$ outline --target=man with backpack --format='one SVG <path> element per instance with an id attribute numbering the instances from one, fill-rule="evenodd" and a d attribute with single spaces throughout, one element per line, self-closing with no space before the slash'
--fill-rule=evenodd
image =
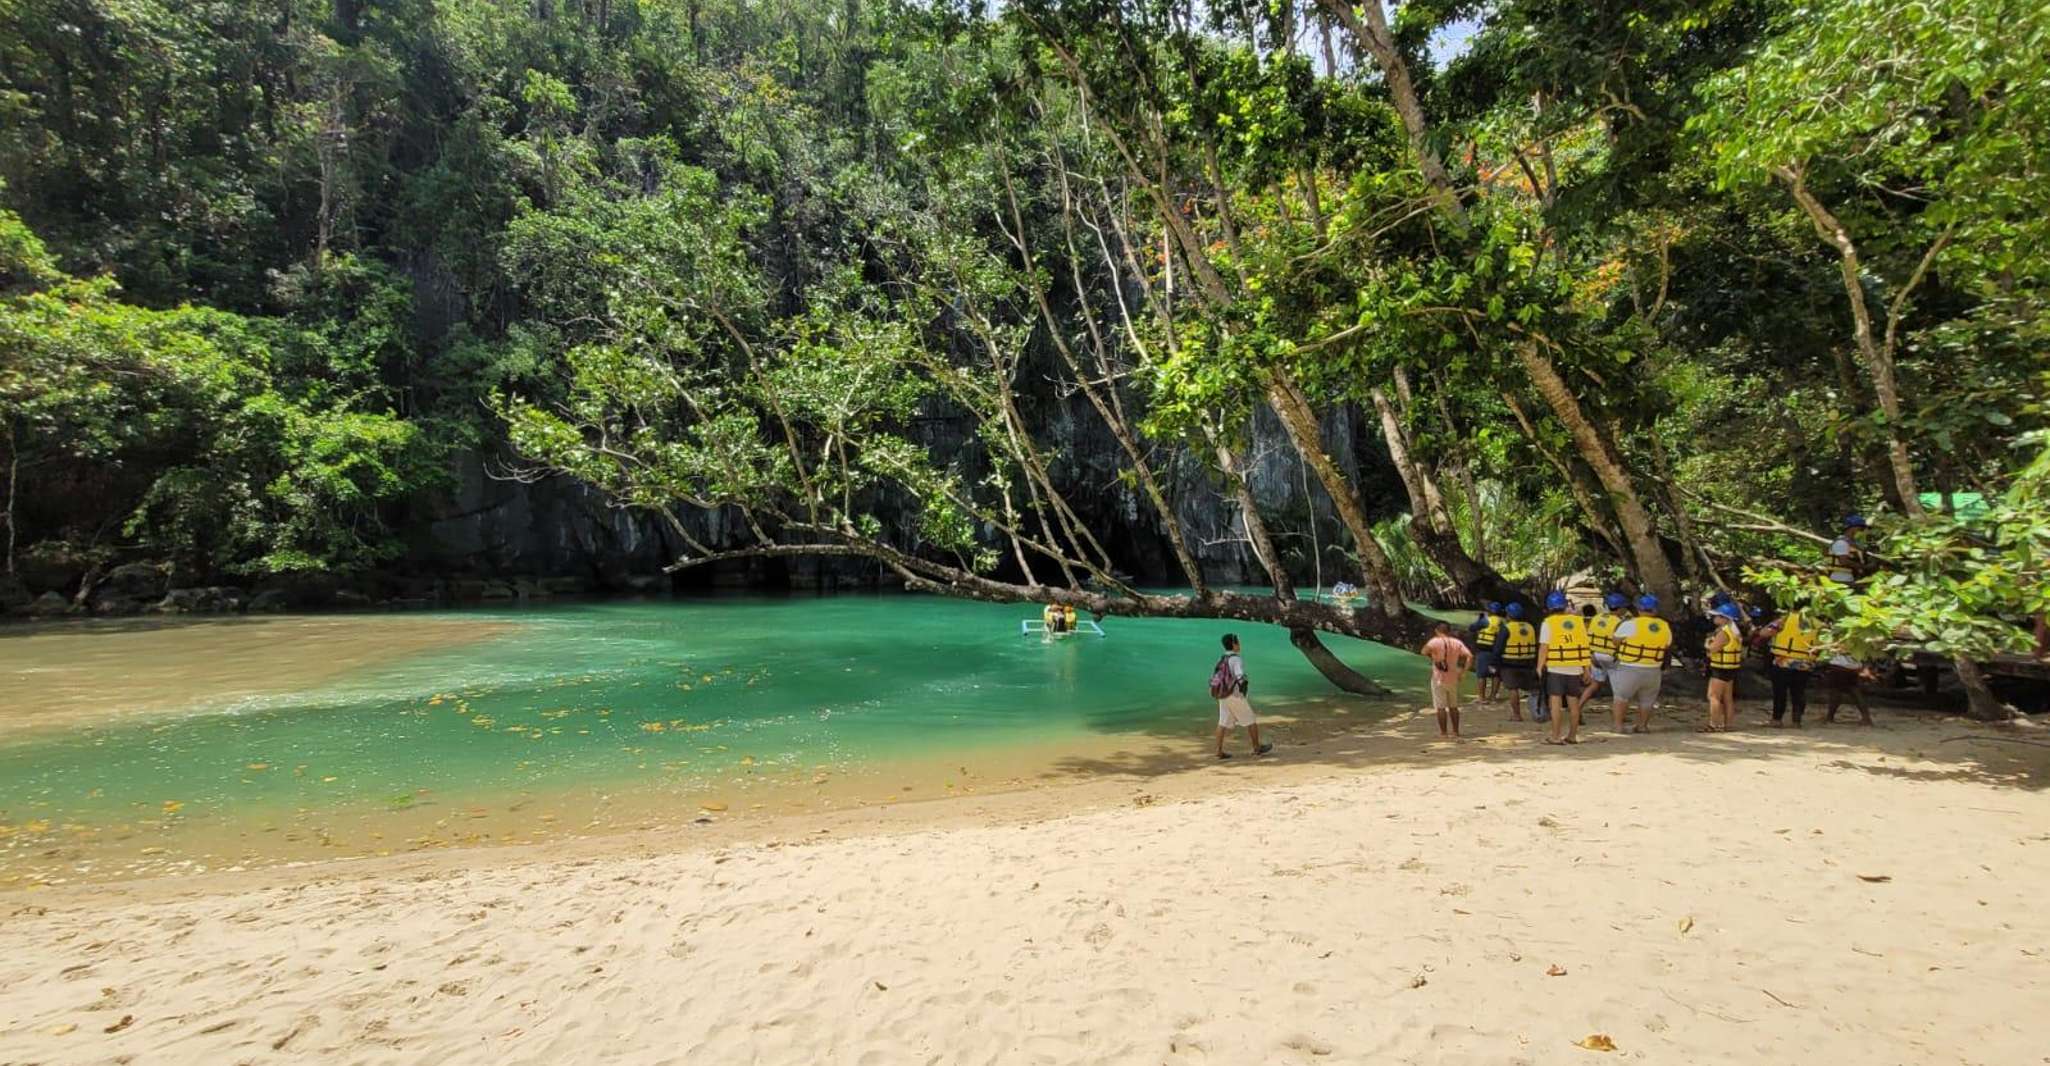
<path id="1" fill-rule="evenodd" d="M 1273 745 L 1261 743 L 1255 714 L 1247 698 L 1249 685 L 1240 652 L 1240 642 L 1236 634 L 1227 633 L 1222 638 L 1224 653 L 1214 668 L 1210 681 L 1210 694 L 1218 701 L 1219 715 L 1216 736 L 1216 755 L 1219 760 L 1233 758 L 1224 747 L 1228 731 L 1236 725 L 1246 728 L 1255 756 L 1269 754 Z"/>

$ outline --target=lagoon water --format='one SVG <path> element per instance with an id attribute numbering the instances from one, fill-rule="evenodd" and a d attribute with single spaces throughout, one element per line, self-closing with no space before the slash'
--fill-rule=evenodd
<path id="1" fill-rule="evenodd" d="M 1049 643 L 1018 629 L 1037 609 L 902 594 L 595 603 L 441 613 L 37 627 L 0 632 L 0 883 L 53 883 L 603 831 L 647 822 L 651 814 L 801 809 L 983 789 L 1050 766 L 1021 767 L 1015 753 L 1114 748 L 1126 738 L 1203 737 L 1215 720 L 1204 686 L 1226 623 L 1107 618 L 1104 637 L 1076 635 Z M 1274 628 L 1241 627 L 1256 705 L 1311 714 L 1343 702 Z M 1421 683 L 1420 659 L 1375 645 L 1330 638 L 1334 649 L 1355 666 L 1398 686 Z"/>

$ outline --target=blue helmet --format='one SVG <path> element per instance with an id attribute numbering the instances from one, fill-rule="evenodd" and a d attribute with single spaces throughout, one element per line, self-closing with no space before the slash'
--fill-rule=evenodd
<path id="1" fill-rule="evenodd" d="M 1754 621 L 1764 617 L 1766 612 L 1763 608 L 1754 606 L 1748 609 L 1748 616 Z"/>
<path id="2" fill-rule="evenodd" d="M 1486 612 L 1492 614 L 1500 613 L 1503 609 L 1502 604 L 1498 601 L 1488 601 L 1485 605 Z"/>
<path id="3" fill-rule="evenodd" d="M 1853 513 L 1844 517 L 1842 521 L 1844 528 L 1860 528 L 1858 529 L 1868 528 L 1868 521 L 1861 515 Z"/>
<path id="4" fill-rule="evenodd" d="M 1739 621 L 1742 617 L 1742 613 L 1739 607 L 1733 603 L 1725 602 L 1717 607 L 1715 613 L 1730 621 Z"/>
<path id="5" fill-rule="evenodd" d="M 1646 594 L 1639 597 L 1636 604 L 1638 610 L 1642 612 L 1656 612 L 1659 608 L 1659 601 L 1655 595 Z"/>
<path id="6" fill-rule="evenodd" d="M 1553 590 L 1548 595 L 1545 602 L 1546 609 L 1554 611 L 1563 610 L 1568 606 L 1568 598 L 1563 590 Z"/>
<path id="7" fill-rule="evenodd" d="M 1521 619 L 1524 615 L 1524 606 L 1519 602 L 1512 602 L 1507 605 L 1506 612 L 1507 616 L 1512 619 Z"/>
<path id="8" fill-rule="evenodd" d="M 1612 611 L 1624 608 L 1628 603 L 1627 597 L 1619 592 L 1609 592 L 1604 598 L 1605 606 Z"/>
<path id="9" fill-rule="evenodd" d="M 1719 608 L 1732 602 L 1731 595 L 1725 590 L 1718 590 L 1711 595 L 1710 602 L 1712 607 Z"/>

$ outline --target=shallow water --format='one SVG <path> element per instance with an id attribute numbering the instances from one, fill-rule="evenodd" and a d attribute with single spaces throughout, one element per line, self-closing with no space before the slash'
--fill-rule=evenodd
<path id="1" fill-rule="evenodd" d="M 1122 738 L 1203 736 L 1215 718 L 1204 687 L 1225 623 L 1106 619 L 1104 638 L 1078 635 L 1050 643 L 1018 633 L 1034 609 L 895 594 L 558 605 L 538 608 L 18 631 L 0 637 L 0 682 L 10 699 L 0 721 L 0 884 L 120 876 L 616 829 L 659 811 L 759 807 L 780 788 L 817 790 L 833 806 L 833 785 L 879 781 L 910 766 L 948 767 L 945 789 L 973 788 L 970 761 L 1004 765 L 1005 753 L 1113 746 Z M 1242 628 L 1255 704 L 1309 706 L 1334 694 L 1274 628 Z M 1421 660 L 1374 645 L 1331 639 L 1352 664 L 1392 682 L 1417 684 Z"/>

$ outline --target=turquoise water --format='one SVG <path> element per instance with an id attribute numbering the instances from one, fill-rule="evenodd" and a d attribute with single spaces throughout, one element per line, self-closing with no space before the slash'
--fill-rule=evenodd
<path id="1" fill-rule="evenodd" d="M 303 690 L 187 703 L 177 712 L 16 736 L 0 744 L 0 823 L 14 826 L 14 842 L 142 825 L 141 834 L 213 820 L 221 826 L 440 804 L 452 808 L 515 794 L 576 798 L 637 790 L 697 794 L 741 778 L 795 779 L 882 763 L 1096 735 L 1203 736 L 1215 721 L 1204 687 L 1226 623 L 1106 618 L 1103 637 L 1076 635 L 1049 643 L 1017 627 L 1037 609 L 904 595 L 846 596 L 586 604 L 450 613 L 438 617 L 499 624 L 479 642 L 421 652 L 394 646 L 386 658 Z M 1275 628 L 1240 626 L 1256 704 L 1276 705 L 1335 694 Z M 1396 684 L 1420 684 L 1420 659 L 1374 645 L 1330 637 L 1334 650 L 1357 667 Z M 148 669 L 151 633 L 109 633 L 88 639 L 131 642 L 136 669 Z M 213 654 L 275 655 L 273 639 L 254 627 L 248 640 Z M 366 614 L 350 621 L 365 627 L 391 626 L 387 617 Z"/>

